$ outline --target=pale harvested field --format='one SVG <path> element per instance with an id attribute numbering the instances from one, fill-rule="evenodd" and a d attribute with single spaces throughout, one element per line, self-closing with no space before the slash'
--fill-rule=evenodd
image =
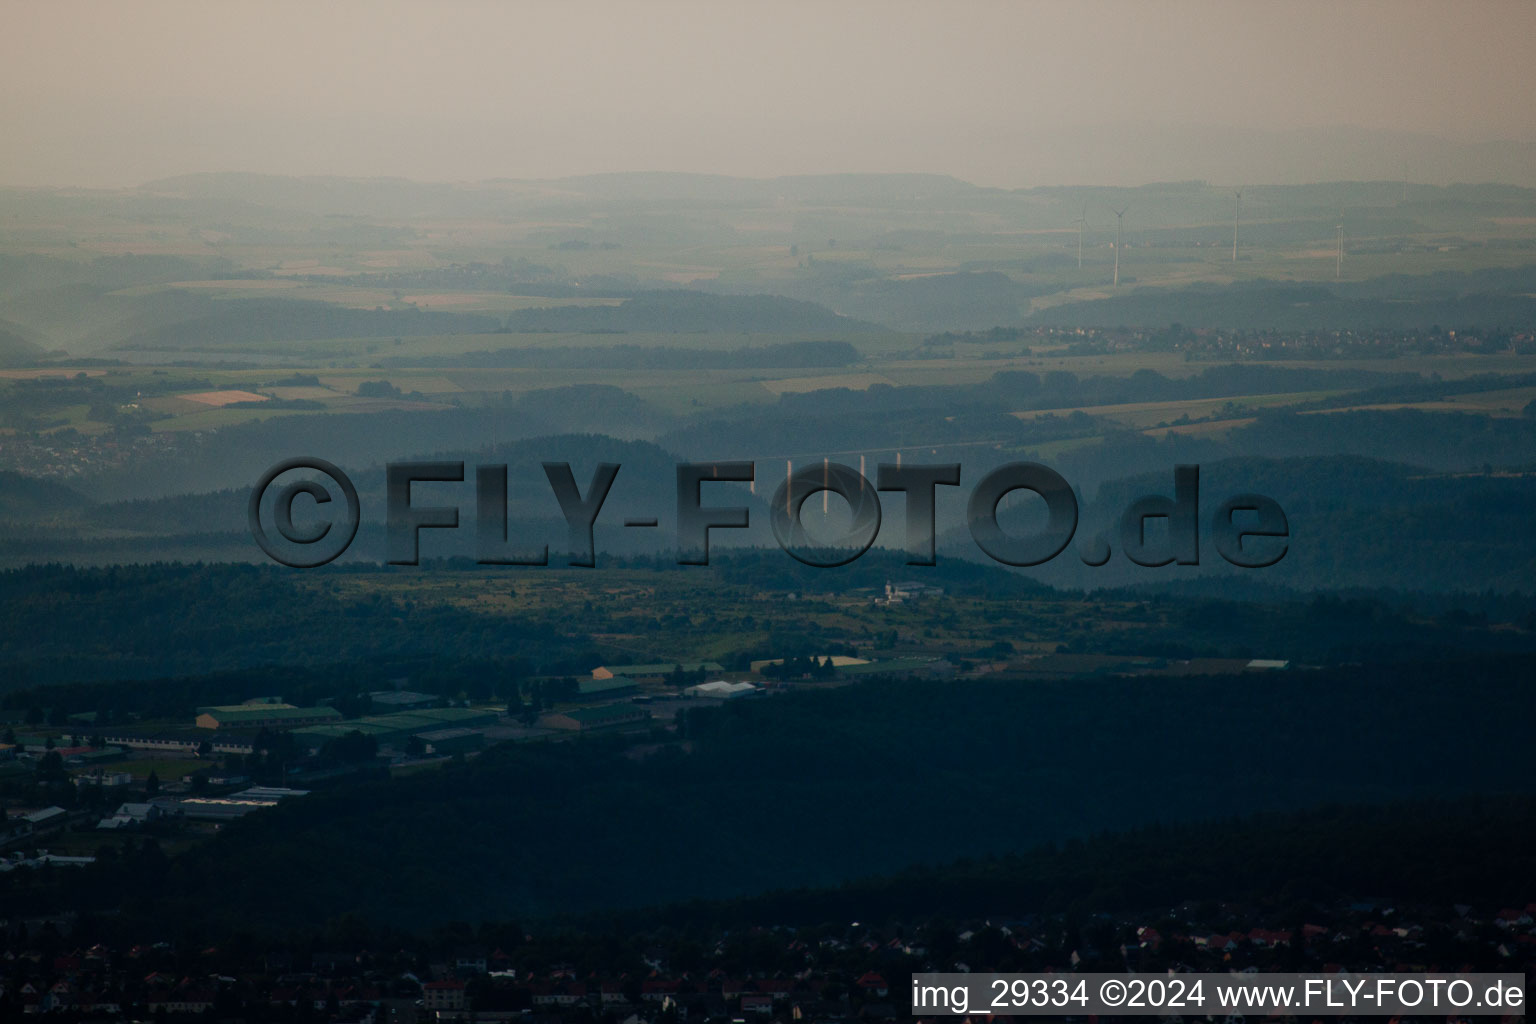
<path id="1" fill-rule="evenodd" d="M 1283 406 L 1326 397 L 1336 392 L 1319 391 L 1313 392 L 1225 396 L 1216 398 L 1181 400 L 1045 410 L 1029 410 L 1012 413 L 1022 420 L 1037 419 L 1048 415 L 1065 416 L 1076 412 L 1108 418 L 1129 426 L 1150 427 L 1183 416 L 1197 418 L 1212 415 L 1230 404 L 1249 407 Z"/>
<path id="2" fill-rule="evenodd" d="M 439 411 L 443 406 L 429 402 L 400 398 L 369 398 L 352 395 L 341 395 L 330 399 L 326 404 L 326 411 L 350 413 L 390 411 Z"/>
<path id="3" fill-rule="evenodd" d="M 894 382 L 882 374 L 870 373 L 847 373 L 812 377 L 799 377 L 760 382 L 763 388 L 774 394 L 801 393 L 824 389 L 843 388 L 854 390 L 865 390 L 875 384 L 883 384 L 892 385 Z"/>
<path id="4" fill-rule="evenodd" d="M 324 397 L 331 398 L 355 396 L 358 384 L 364 381 L 387 380 L 405 393 L 416 392 L 427 394 L 457 393 L 466 390 L 446 376 L 420 376 L 420 371 L 403 371 L 378 370 L 374 371 L 351 371 L 346 376 L 336 375 L 326 375 L 319 378 L 329 389 Z"/>
<path id="5" fill-rule="evenodd" d="M 211 407 L 220 407 L 239 402 L 264 402 L 270 400 L 267 396 L 248 391 L 238 390 L 215 391 L 194 393 L 177 396 L 185 400 Z"/>
<path id="6" fill-rule="evenodd" d="M 1526 405 L 1536 400 L 1536 387 L 1524 387 L 1455 395 L 1450 396 L 1450 401 L 1494 415 L 1521 415 Z"/>
<path id="7" fill-rule="evenodd" d="M 1408 409 L 1430 412 L 1457 412 L 1487 415 L 1499 418 L 1520 417 L 1527 404 L 1536 400 L 1536 386 L 1452 395 L 1444 399 L 1412 403 L 1383 403 L 1356 405 L 1336 409 L 1318 410 L 1313 412 L 1384 411 Z"/>
<path id="8" fill-rule="evenodd" d="M 615 305 L 622 301 L 617 299 L 520 296 L 497 292 L 474 292 L 436 293 L 396 296 L 392 291 L 344 284 L 329 286 L 309 282 L 298 297 L 319 300 L 350 308 L 371 309 L 378 307 L 394 309 L 411 302 L 423 308 L 448 307 L 467 312 L 504 313 L 521 309 L 563 306 Z"/>
<path id="9" fill-rule="evenodd" d="M 1150 428 L 1141 432 L 1148 436 L 1158 438 L 1174 435 L 1189 437 L 1198 436 L 1216 436 L 1256 423 L 1255 418 L 1236 418 L 1234 419 L 1216 420 L 1176 426 Z"/>
<path id="10" fill-rule="evenodd" d="M 139 405 L 144 409 L 170 416 L 180 416 L 204 412 L 210 409 L 209 405 L 188 400 L 184 397 L 170 396 L 157 396 L 140 400 Z"/>
<path id="11" fill-rule="evenodd" d="M 33 379 L 75 377 L 83 374 L 89 377 L 105 376 L 107 370 L 99 368 L 83 369 L 48 368 L 32 368 L 28 369 L 12 369 L 0 370 L 0 379 L 35 380 Z"/>
<path id="12" fill-rule="evenodd" d="M 417 267 L 430 266 L 433 262 L 430 254 L 406 250 L 369 251 L 361 261 L 363 266 L 378 269 L 394 269 L 413 266 Z"/>
<path id="13" fill-rule="evenodd" d="M 403 296 L 403 301 L 425 307 L 477 305 L 483 302 L 480 295 L 472 293 L 430 293 Z"/>
<path id="14" fill-rule="evenodd" d="M 1397 411 L 1412 409 L 1421 411 L 1442 412 L 1463 411 L 1457 409 L 1450 402 L 1434 401 L 1414 403 L 1382 403 L 1355 405 L 1324 409 L 1303 411 L 1301 415 L 1314 415 L 1366 411 Z"/>
<path id="15" fill-rule="evenodd" d="M 197 290 L 260 291 L 286 290 L 299 287 L 301 282 L 285 279 L 232 279 L 226 280 L 180 281 L 161 285 L 145 286 L 141 288 L 124 289 L 121 293 L 129 293 L 176 289 Z"/>
<path id="16" fill-rule="evenodd" d="M 332 276 L 345 277 L 350 276 L 354 273 L 345 268 L 328 265 L 322 265 L 312 259 L 285 263 L 273 273 L 281 274 Z"/>
<path id="17" fill-rule="evenodd" d="M 78 249 L 112 255 L 160 255 L 193 256 L 206 255 L 215 250 L 197 238 L 120 241 L 86 241 L 78 244 Z"/>

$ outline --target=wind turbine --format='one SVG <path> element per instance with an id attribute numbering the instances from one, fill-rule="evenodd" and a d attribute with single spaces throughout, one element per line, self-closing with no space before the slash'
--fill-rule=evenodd
<path id="1" fill-rule="evenodd" d="M 1118 210 L 1113 210 L 1117 218 L 1117 232 L 1115 248 L 1113 287 L 1118 288 L 1119 267 L 1123 221 L 1123 215 L 1129 207 L 1124 207 Z"/>
<path id="2" fill-rule="evenodd" d="M 1234 235 L 1232 257 L 1232 261 L 1235 265 L 1238 259 L 1239 245 L 1239 235 L 1241 202 L 1242 192 L 1239 190 L 1235 192 L 1236 202 L 1234 218 Z"/>
<path id="3" fill-rule="evenodd" d="M 1084 204 L 1081 214 L 1077 221 L 1079 227 L 1078 250 L 1078 269 L 1081 270 L 1083 263 L 1083 240 L 1087 206 Z"/>
<path id="4" fill-rule="evenodd" d="M 1336 226 L 1337 237 L 1336 246 L 1336 270 L 1335 279 L 1337 283 L 1341 278 L 1343 247 L 1343 231 L 1342 218 Z"/>

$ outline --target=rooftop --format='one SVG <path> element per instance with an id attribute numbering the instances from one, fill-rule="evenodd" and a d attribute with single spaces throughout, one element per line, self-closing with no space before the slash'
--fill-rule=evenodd
<path id="1" fill-rule="evenodd" d="M 632 718 L 637 718 L 642 714 L 649 715 L 627 703 L 588 708 L 575 709 L 562 713 L 567 717 L 584 725 L 595 725 L 610 721 Z"/>
<path id="2" fill-rule="evenodd" d="M 380 705 L 413 705 L 433 702 L 441 699 L 438 695 L 405 690 L 387 690 L 370 693 L 370 699 L 373 704 Z"/>
<path id="3" fill-rule="evenodd" d="M 445 728 L 417 734 L 421 739 L 428 742 L 439 742 L 466 737 L 484 735 L 480 730 L 469 728 Z"/>
<path id="4" fill-rule="evenodd" d="M 342 737 L 353 731 L 381 739 L 410 735 L 447 727 L 496 724 L 498 717 L 497 713 L 467 708 L 448 708 L 419 709 L 368 716 L 354 720 L 336 721 L 295 730 L 295 735 L 328 738 Z"/>
<path id="5" fill-rule="evenodd" d="M 628 689 L 636 686 L 635 680 L 627 675 L 614 674 L 611 678 L 595 679 L 582 679 L 578 681 L 578 693 L 583 696 L 593 696 L 605 693 Z"/>
<path id="6" fill-rule="evenodd" d="M 688 672 L 717 672 L 724 671 L 723 666 L 716 662 L 705 661 L 703 662 L 676 662 L 627 665 L 611 665 L 601 667 L 616 676 L 625 675 L 633 677 L 643 676 L 664 675 L 671 673 L 679 667 Z"/>
<path id="7" fill-rule="evenodd" d="M 755 692 L 758 688 L 754 684 L 747 682 L 732 682 L 717 680 L 689 687 L 684 691 L 688 694 L 698 696 L 706 696 L 731 697 Z"/>
<path id="8" fill-rule="evenodd" d="M 333 707 L 296 707 L 291 705 L 262 703 L 263 704 L 203 707 L 198 709 L 198 715 L 209 714 L 222 723 L 233 724 L 281 719 L 287 720 L 308 719 L 317 721 L 341 719 L 341 714 Z"/>

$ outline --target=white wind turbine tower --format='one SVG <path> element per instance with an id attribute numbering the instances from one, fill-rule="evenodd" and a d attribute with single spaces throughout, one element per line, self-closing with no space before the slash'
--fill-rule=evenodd
<path id="1" fill-rule="evenodd" d="M 1341 218 L 1336 227 L 1336 268 L 1335 279 L 1337 283 L 1341 278 L 1343 247 L 1342 239 L 1343 235 L 1342 214 Z"/>
<path id="2" fill-rule="evenodd" d="M 1235 194 L 1236 203 L 1234 217 L 1234 234 L 1232 256 L 1232 261 L 1235 265 L 1238 259 L 1239 245 L 1239 236 L 1241 201 L 1242 194 L 1239 189 Z"/>
<path id="3" fill-rule="evenodd" d="M 1078 246 L 1078 269 L 1081 270 L 1083 263 L 1083 247 L 1084 229 L 1086 221 L 1086 212 L 1087 206 L 1085 204 L 1077 221 L 1079 229 Z"/>
<path id="4" fill-rule="evenodd" d="M 1122 240 L 1123 215 L 1129 207 L 1124 207 L 1118 210 L 1113 210 L 1117 218 L 1117 231 L 1115 249 L 1113 287 L 1118 288 L 1119 265 Z"/>

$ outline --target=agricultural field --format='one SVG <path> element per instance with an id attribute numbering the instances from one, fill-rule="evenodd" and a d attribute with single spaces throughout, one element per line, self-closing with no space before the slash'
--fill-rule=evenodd
<path id="1" fill-rule="evenodd" d="M 75 365 L 0 371 L 0 397 L 13 390 L 16 381 L 67 380 L 84 375 L 130 393 L 118 407 L 143 415 L 153 430 L 192 431 L 317 412 L 368 414 L 383 411 L 430 411 L 557 387 L 616 385 L 672 415 L 771 401 L 782 395 L 829 389 L 865 390 L 872 386 L 974 385 L 1005 371 L 1053 372 L 1126 377 L 1145 370 L 1176 379 L 1196 375 L 1208 367 L 1171 353 L 1125 353 L 1086 355 L 1028 351 L 1012 358 L 975 358 L 966 353 L 920 360 L 869 357 L 858 368 L 718 370 L 502 367 L 470 368 L 407 365 L 415 353 L 429 359 L 473 350 L 464 336 L 412 338 L 408 345 L 396 347 L 389 366 L 343 365 L 343 360 L 289 362 L 277 357 L 261 369 L 210 364 L 190 376 L 184 368 L 147 365 L 109 369 Z M 1206 419 L 1228 404 L 1244 408 L 1277 407 L 1329 397 L 1337 392 L 1317 391 L 1264 395 L 1235 394 L 1216 399 L 1019 411 L 1023 420 L 1078 411 L 1133 426 L 1156 427 L 1183 418 Z M 1530 358 L 1496 355 L 1471 358 L 1456 356 L 1403 357 L 1388 364 L 1369 360 L 1296 360 L 1285 363 L 1287 369 L 1390 370 L 1453 380 L 1486 374 L 1531 372 Z M 1517 417 L 1536 396 L 1532 388 L 1510 388 L 1411 403 L 1379 403 L 1345 407 L 1481 413 Z M 89 402 L 55 406 L 47 432 L 68 427 L 93 434 L 108 429 L 111 421 L 96 420 Z M 612 336 L 512 336 L 526 347 L 558 347 L 561 343 L 599 346 L 615 344 Z M 310 350 L 330 354 L 362 350 L 362 341 L 316 342 Z M 384 381 L 401 392 L 392 398 L 358 395 L 361 384 Z M 685 335 L 682 347 L 702 348 L 728 340 Z M 273 382 L 312 376 L 318 383 L 293 386 Z"/>
<path id="2" fill-rule="evenodd" d="M 961 594 L 946 598 L 937 617 L 931 604 L 879 605 L 872 601 L 880 589 L 869 572 L 870 586 L 852 587 L 831 573 L 821 586 L 789 600 L 748 584 L 730 584 L 710 575 L 610 567 L 599 575 L 558 569 L 518 575 L 513 581 L 495 574 L 435 575 L 413 578 L 405 591 L 384 576 L 337 577 L 315 586 L 330 598 L 345 602 L 380 598 L 510 619 L 552 621 L 571 608 L 589 609 L 593 639 L 620 658 L 636 662 L 714 660 L 742 648 L 771 642 L 786 629 L 798 629 L 841 646 L 851 638 L 882 641 L 869 649 L 878 659 L 934 650 L 973 657 L 997 642 L 999 606 L 995 600 Z M 1021 596 L 1008 600 L 1006 636 L 1020 653 L 1054 652 L 1064 640 L 1078 636 L 1090 619 L 1094 629 L 1131 637 L 1164 624 L 1159 616 L 1149 616 L 1137 602 L 1099 602 L 1048 595 L 1037 599 Z"/>
<path id="3" fill-rule="evenodd" d="M 424 450 L 472 449 L 539 434 L 593 433 L 659 444 L 676 456 L 843 457 L 900 449 L 932 457 L 987 451 L 1121 468 L 1109 441 L 1133 431 L 1160 443 L 1239 445 L 1264 414 L 1448 413 L 1518 421 L 1535 395 L 1536 193 L 1356 183 L 1250 190 L 1238 260 L 1232 261 L 1229 192 L 1192 183 L 1125 190 L 989 190 L 941 178 L 721 179 L 707 203 L 690 179 L 642 176 L 456 186 L 237 179 L 206 175 L 103 194 L 0 190 L 0 446 L 0 466 L 75 482 L 91 493 L 131 499 L 234 486 L 251 478 L 274 449 L 323 450 L 367 462 L 405 455 L 393 439 L 430 435 Z M 1117 289 L 1109 208 L 1130 205 Z M 1289 384 L 1235 375 L 1214 390 L 1207 375 L 1226 366 L 1297 378 Z M 1334 227 L 1344 209 L 1345 256 L 1335 283 Z"/>
<path id="4" fill-rule="evenodd" d="M 1341 412 L 1367 410 L 1380 410 L 1384 411 L 1411 409 L 1428 412 L 1458 412 L 1507 418 L 1525 415 L 1525 411 L 1536 399 L 1536 387 L 1502 389 L 1447 396 L 1442 399 L 1418 402 L 1385 403 L 1345 406 L 1337 409 L 1321 410 L 1317 412 Z"/>
<path id="5" fill-rule="evenodd" d="M 1206 419 L 1231 410 L 1284 406 L 1330 397 L 1339 392 L 1316 391 L 1308 392 L 1256 395 L 1238 395 L 1213 399 L 1193 399 L 1165 402 L 1149 402 L 1061 409 L 1021 411 L 1013 414 L 1027 420 L 1046 415 L 1068 415 L 1078 412 L 1133 427 L 1168 426 L 1173 419 Z"/>

